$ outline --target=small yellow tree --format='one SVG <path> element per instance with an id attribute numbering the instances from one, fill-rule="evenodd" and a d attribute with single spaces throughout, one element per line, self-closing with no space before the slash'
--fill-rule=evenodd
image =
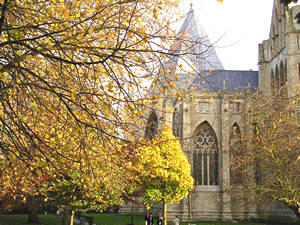
<path id="1" fill-rule="evenodd" d="M 185 198 L 193 187 L 193 179 L 191 176 L 191 169 L 187 159 L 182 150 L 179 140 L 172 135 L 170 129 L 164 128 L 161 134 L 154 137 L 152 141 L 152 145 L 147 146 L 142 148 L 140 152 L 139 151 L 141 161 L 139 166 L 140 170 L 140 181 L 144 191 L 143 198 L 148 208 L 154 203 L 163 204 L 164 206 L 164 224 L 166 225 L 166 207 L 167 203 L 177 202 Z"/>

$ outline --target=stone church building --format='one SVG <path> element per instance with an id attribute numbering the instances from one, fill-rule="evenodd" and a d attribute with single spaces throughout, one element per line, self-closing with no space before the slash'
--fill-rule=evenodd
<path id="1" fill-rule="evenodd" d="M 237 135 L 244 127 L 243 121 L 239 114 L 241 104 L 245 98 L 245 94 L 258 89 L 266 94 L 270 94 L 288 82 L 287 95 L 292 96 L 300 92 L 300 26 L 295 16 L 300 10 L 300 6 L 295 6 L 289 9 L 278 0 L 274 0 L 274 5 L 269 39 L 262 42 L 259 46 L 259 71 L 225 70 L 206 34 L 197 21 L 192 7 L 187 15 L 179 33 L 187 34 L 194 46 L 181 46 L 181 50 L 188 47 L 197 54 L 183 60 L 175 57 L 166 60 L 164 67 L 175 73 L 178 86 L 174 91 L 166 90 L 156 106 L 149 114 L 149 125 L 145 131 L 145 136 L 149 138 L 160 131 L 162 124 L 167 123 L 172 125 L 174 135 L 180 138 L 183 149 L 191 164 L 192 173 L 195 183 L 195 188 L 191 194 L 191 217 L 192 221 L 211 220 L 234 220 L 256 218 L 260 213 L 261 208 L 254 203 L 244 201 L 240 194 L 238 187 L 238 180 L 233 181 L 230 167 L 231 157 L 229 150 L 233 135 Z M 168 216 L 172 219 L 176 214 L 183 220 L 187 220 L 188 208 L 188 203 L 184 199 L 181 203 L 168 205 Z M 267 213 L 285 214 L 287 210 L 277 203 L 271 203 L 262 210 Z M 131 212 L 130 204 L 122 206 L 122 213 Z M 232 186 L 232 182 L 237 182 L 236 190 L 228 191 Z M 145 209 L 137 204 L 134 209 L 141 212 Z M 182 97 L 178 99 L 177 91 L 181 92 Z M 196 56 L 200 53 L 203 57 Z"/>

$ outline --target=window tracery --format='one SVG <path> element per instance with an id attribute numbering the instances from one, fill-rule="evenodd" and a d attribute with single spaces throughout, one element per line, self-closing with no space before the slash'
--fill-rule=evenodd
<path id="1" fill-rule="evenodd" d="M 193 176 L 196 185 L 218 185 L 218 147 L 216 135 L 210 125 L 206 121 L 200 125 L 200 126 L 195 136 L 193 144 Z"/>
<path id="2" fill-rule="evenodd" d="M 177 137 L 181 138 L 181 124 L 180 115 L 181 117 L 180 111 L 179 113 L 176 107 L 173 113 L 173 134 L 176 138 Z"/>

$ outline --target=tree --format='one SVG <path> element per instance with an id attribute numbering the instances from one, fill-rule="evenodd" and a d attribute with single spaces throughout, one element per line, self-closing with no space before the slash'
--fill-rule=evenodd
<path id="1" fill-rule="evenodd" d="M 266 96 L 260 93 L 257 93 L 248 98 L 244 104 L 242 115 L 246 122 L 248 128 L 248 132 L 242 132 L 241 140 L 242 144 L 239 150 L 239 162 L 234 169 L 244 168 L 238 172 L 244 174 L 242 175 L 244 182 L 239 184 L 244 186 L 246 192 L 250 194 L 249 197 L 253 196 L 258 200 L 262 200 L 266 199 L 273 200 L 277 200 L 285 204 L 294 211 L 299 218 L 300 196 L 300 134 L 299 103 L 300 97 L 299 95 L 289 99 L 282 92 L 272 96 Z M 254 170 L 254 176 L 251 176 Z"/>
<path id="2" fill-rule="evenodd" d="M 59 209 L 63 209 L 63 224 L 68 225 L 72 225 L 73 221 L 74 211 L 85 212 L 88 210 L 101 211 L 107 208 L 112 205 L 116 204 L 120 204 L 120 196 L 122 193 L 122 189 L 119 187 L 115 188 L 113 185 L 119 186 L 117 183 L 112 183 L 113 180 L 111 178 L 108 182 L 102 176 L 102 180 L 98 180 L 96 183 L 92 181 L 88 180 L 80 180 L 80 176 L 79 178 L 76 172 L 67 177 L 61 177 L 57 179 L 49 180 L 49 183 L 54 182 L 56 183 L 50 191 L 48 187 L 45 189 L 47 197 L 47 205 L 54 206 Z M 92 190 L 88 182 L 92 182 L 94 186 Z M 116 175 L 117 177 L 120 175 Z"/>
<path id="3" fill-rule="evenodd" d="M 167 203 L 177 202 L 185 198 L 193 187 L 193 179 L 191 176 L 191 169 L 187 159 L 182 150 L 178 139 L 176 139 L 168 128 L 163 128 L 162 133 L 152 138 L 152 145 L 144 147 L 141 150 L 138 154 L 141 159 L 138 166 L 140 173 L 139 177 L 144 191 L 143 198 L 148 208 L 149 207 L 154 204 L 164 204 L 164 224 L 166 225 L 167 221 L 166 209 Z"/>
<path id="4" fill-rule="evenodd" d="M 34 160 L 32 165 L 28 168 L 18 161 L 18 159 L 11 158 L 8 163 L 2 156 L 3 168 L 9 168 L 1 172 L 2 183 L 0 185 L 1 197 L 6 199 L 11 198 L 22 199 L 25 203 L 35 207 L 27 207 L 34 210 L 34 216 L 29 217 L 29 222 L 34 222 L 31 218 L 37 221 L 37 210 L 41 205 L 50 204 L 58 208 L 63 208 L 71 212 L 74 210 L 86 211 L 87 210 L 94 210 L 101 211 L 112 205 L 118 205 L 122 202 L 121 195 L 127 189 L 127 185 L 131 178 L 130 170 L 131 166 L 131 161 L 137 161 L 136 157 L 130 149 L 123 144 L 124 149 L 120 152 L 121 147 L 119 147 L 120 143 L 115 142 L 114 145 L 118 148 L 109 150 L 102 144 L 102 140 L 97 139 L 95 140 L 88 133 L 84 134 L 90 137 L 85 137 L 94 147 L 84 153 L 90 158 L 80 160 L 71 147 L 76 145 L 72 142 L 80 141 L 77 136 L 68 139 L 68 143 L 64 147 L 65 153 L 74 154 L 71 159 L 80 161 L 79 163 L 73 162 L 72 164 L 68 163 L 64 164 L 64 158 L 59 158 L 54 162 L 54 166 L 58 165 L 63 166 L 61 174 L 46 163 L 37 165 L 46 167 L 43 173 L 35 168 Z M 65 224 L 70 224 L 71 221 L 65 219 Z M 34 176 L 27 176 L 32 173 Z M 101 151 L 101 157 L 98 155 Z"/>
<path id="5" fill-rule="evenodd" d="M 35 187 L 45 184 L 45 188 L 51 191 L 73 173 L 77 175 L 71 178 L 81 187 L 86 185 L 89 192 L 95 194 L 101 186 L 101 179 L 106 180 L 113 190 L 105 188 L 105 195 L 109 196 L 113 193 L 118 193 L 127 187 L 127 176 L 121 175 L 132 168 L 131 161 L 135 156 L 130 153 L 130 148 L 123 148 L 130 142 L 123 133 L 136 133 L 136 121 L 143 123 L 144 113 L 140 106 L 147 106 L 149 101 L 144 93 L 148 91 L 144 84 L 150 78 L 155 81 L 164 71 L 158 69 L 162 63 L 161 59 L 171 55 L 181 57 L 177 51 L 168 48 L 170 42 L 178 38 L 170 27 L 176 6 L 178 1 L 172 0 L 163 1 L 159 0 L 94 0 L 90 1 L 74 0 L 43 0 L 38 2 L 30 0 L 5 0 L 1 2 L 0 32 L 0 161 L 1 197 L 18 197 L 25 198 L 32 194 L 43 195 L 46 200 L 49 192 Z M 115 202 L 102 198 L 101 208 Z M 50 184 L 43 181 L 46 176 L 54 181 Z"/>
<path id="6" fill-rule="evenodd" d="M 123 167 L 119 167 L 118 162 L 112 161 L 118 156 L 111 157 L 115 152 L 107 152 L 106 157 L 104 154 L 104 148 L 102 154 L 103 158 L 92 158 L 88 161 L 82 160 L 82 163 L 78 165 L 75 162 L 73 165 L 65 166 L 65 170 L 63 174 L 59 174 L 54 171 L 42 174 L 36 173 L 36 177 L 27 176 L 31 171 L 26 168 L 22 168 L 23 164 L 18 165 L 18 161 L 10 161 L 17 174 L 11 174 L 11 170 L 7 170 L 3 171 L 2 184 L 1 182 L 2 199 L 9 199 L 13 197 L 17 200 L 22 201 L 28 206 L 29 212 L 29 217 L 28 222 L 34 223 L 38 221 L 37 213 L 41 210 L 38 209 L 45 204 L 54 206 L 56 208 L 61 208 L 65 209 L 66 215 L 70 214 L 75 210 L 81 211 L 92 210 L 101 211 L 112 205 L 121 204 L 121 195 L 126 189 L 127 180 L 130 180 L 130 174 L 127 170 L 127 163 L 126 156 L 120 156 Z M 64 224 L 72 224 L 70 216 L 64 216 Z M 132 156 L 130 160 L 135 160 Z M 15 204 L 11 204 L 12 209 Z M 97 147 L 100 148 L 99 142 Z"/>

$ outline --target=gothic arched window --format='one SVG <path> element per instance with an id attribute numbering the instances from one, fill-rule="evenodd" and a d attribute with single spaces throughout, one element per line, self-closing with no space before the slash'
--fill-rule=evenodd
<path id="1" fill-rule="evenodd" d="M 282 62 L 280 62 L 280 65 L 279 78 L 280 87 L 283 87 L 285 84 L 286 83 L 285 78 L 285 72 L 284 67 Z"/>
<path id="2" fill-rule="evenodd" d="M 146 129 L 145 136 L 147 139 L 152 140 L 154 136 L 158 134 L 158 120 L 156 115 L 154 112 L 150 114 L 147 125 Z"/>
<path id="3" fill-rule="evenodd" d="M 271 92 L 273 96 L 275 93 L 275 81 L 273 69 L 271 71 Z"/>
<path id="4" fill-rule="evenodd" d="M 203 122 L 197 129 L 196 135 L 194 136 L 193 149 L 193 177 L 196 185 L 218 185 L 218 146 L 217 139 L 215 133 L 213 129 L 207 122 Z"/>
<path id="5" fill-rule="evenodd" d="M 242 149 L 241 142 L 241 133 L 239 127 L 237 123 L 234 123 L 234 124 L 232 127 L 230 135 L 230 148 L 231 152 L 230 159 L 230 180 L 231 184 L 241 184 L 242 182 L 242 168 L 239 167 L 239 163 L 238 160 L 240 160 L 241 153 Z"/>
<path id="6" fill-rule="evenodd" d="M 282 94 L 287 97 L 287 93 L 286 82 L 287 84 L 286 70 L 282 61 L 280 63 L 280 82 L 281 94 Z"/>
<path id="7" fill-rule="evenodd" d="M 280 86 L 280 82 L 279 73 L 278 67 L 276 64 L 275 73 L 275 82 L 274 80 L 275 85 L 274 85 L 276 92 L 277 92 Z"/>
<path id="8" fill-rule="evenodd" d="M 181 125 L 181 114 L 177 109 L 176 107 L 173 113 L 173 134 L 176 138 L 177 137 L 181 138 L 182 136 L 181 137 L 182 132 Z"/>

